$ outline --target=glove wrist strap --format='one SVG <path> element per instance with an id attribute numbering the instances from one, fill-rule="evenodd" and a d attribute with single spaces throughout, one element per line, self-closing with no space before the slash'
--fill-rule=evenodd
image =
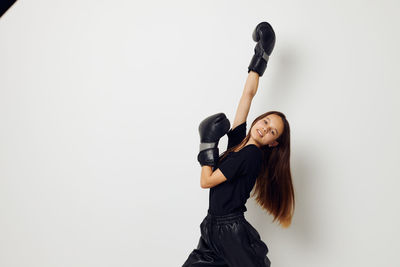
<path id="1" fill-rule="evenodd" d="M 200 143 L 200 147 L 199 145 L 200 151 L 202 151 L 208 149 L 216 148 L 218 144 L 218 142 L 213 142 L 209 143 Z"/>
<path id="2" fill-rule="evenodd" d="M 263 52 L 262 58 L 267 62 L 268 62 L 269 58 L 268 54 L 265 52 Z"/>

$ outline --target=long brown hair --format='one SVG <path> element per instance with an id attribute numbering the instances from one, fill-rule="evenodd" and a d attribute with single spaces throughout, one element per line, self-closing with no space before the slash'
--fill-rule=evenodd
<path id="1" fill-rule="evenodd" d="M 295 199 L 290 167 L 290 127 L 285 115 L 278 111 L 269 111 L 258 116 L 252 123 L 249 131 L 244 139 L 238 145 L 234 146 L 227 150 L 221 155 L 220 160 L 224 158 L 231 152 L 245 145 L 248 141 L 250 137 L 250 133 L 252 128 L 257 122 L 270 114 L 275 114 L 280 116 L 284 125 L 284 129 L 281 135 L 275 140 L 279 143 L 276 147 L 264 146 L 260 147 L 263 153 L 263 158 L 261 170 L 256 180 L 252 197 L 256 195 L 255 200 L 260 206 L 274 217 L 273 221 L 278 220 L 282 228 L 288 228 L 291 224 L 295 208 Z"/>

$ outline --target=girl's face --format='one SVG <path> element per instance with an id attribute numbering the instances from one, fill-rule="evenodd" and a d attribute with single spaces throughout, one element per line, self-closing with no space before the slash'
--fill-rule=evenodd
<path id="1" fill-rule="evenodd" d="M 261 119 L 253 126 L 251 130 L 250 137 L 254 143 L 260 147 L 265 145 L 274 146 L 278 145 L 278 141 L 274 141 L 282 134 L 284 127 L 282 119 L 277 114 L 271 114 Z"/>

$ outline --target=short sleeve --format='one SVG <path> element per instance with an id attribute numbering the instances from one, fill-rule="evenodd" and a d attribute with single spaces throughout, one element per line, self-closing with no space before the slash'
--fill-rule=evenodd
<path id="1" fill-rule="evenodd" d="M 228 140 L 228 144 L 227 149 L 228 149 L 237 145 L 238 144 L 245 138 L 246 134 L 246 121 L 241 124 L 235 127 L 233 130 L 231 129 L 227 132 Z"/>

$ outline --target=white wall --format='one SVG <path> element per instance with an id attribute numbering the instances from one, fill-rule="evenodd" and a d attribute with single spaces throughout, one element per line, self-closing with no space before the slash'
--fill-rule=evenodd
<path id="1" fill-rule="evenodd" d="M 399 2 L 386 0 L 374 1 L 104 1 L 27 1 L 19 0 L 0 20 L 0 266 L 168 266 L 181 266 L 197 243 L 200 233 L 199 226 L 207 211 L 209 189 L 200 189 L 200 167 L 196 159 L 199 145 L 198 125 L 204 117 L 223 111 L 232 122 L 244 84 L 255 44 L 250 36 L 254 28 L 261 21 L 270 21 L 277 35 L 276 45 L 248 117 L 249 125 L 259 113 L 278 109 L 286 114 L 291 126 L 291 164 L 296 196 L 296 209 L 292 227 L 286 230 L 279 227 L 252 199 L 248 200 L 246 217 L 254 226 L 270 249 L 269 256 L 273 267 L 400 266 L 399 251 L 399 135 L 400 96 L 399 89 Z M 222 150 L 226 148 L 227 139 L 225 135 L 219 144 Z"/>

